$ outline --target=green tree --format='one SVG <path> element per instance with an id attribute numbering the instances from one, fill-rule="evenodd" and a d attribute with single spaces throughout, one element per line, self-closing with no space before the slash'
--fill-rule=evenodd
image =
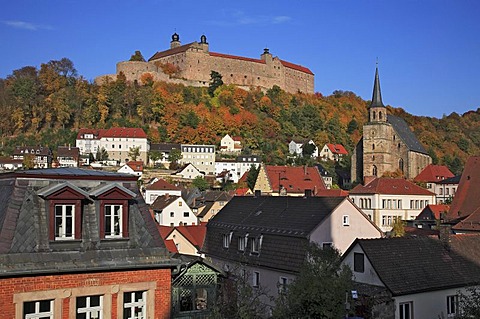
<path id="1" fill-rule="evenodd" d="M 480 288 L 474 287 L 467 288 L 467 293 L 460 293 L 459 298 L 459 311 L 457 311 L 458 315 L 454 318 L 463 319 L 467 319 L 480 318 Z"/>
<path id="2" fill-rule="evenodd" d="M 140 51 L 137 50 L 131 57 L 129 61 L 138 61 L 145 62 L 145 60 L 143 56 Z"/>
<path id="3" fill-rule="evenodd" d="M 222 75 L 219 72 L 215 71 L 212 70 L 210 75 L 211 77 L 211 78 L 208 89 L 208 94 L 212 97 L 214 97 L 215 90 L 222 85 L 223 85 Z"/>
<path id="4" fill-rule="evenodd" d="M 138 145 L 137 147 L 133 147 L 129 148 L 128 155 L 131 159 L 132 161 L 136 161 L 137 159 L 140 155 L 140 148 Z"/>
<path id="5" fill-rule="evenodd" d="M 196 176 L 192 182 L 192 186 L 196 187 L 197 188 L 201 191 L 205 191 L 205 190 L 209 189 L 210 186 L 208 182 L 205 178 L 201 176 Z"/>
<path id="6" fill-rule="evenodd" d="M 312 143 L 308 143 L 308 142 L 304 144 L 302 148 L 302 156 L 306 158 L 311 158 L 316 149 L 316 146 Z"/>
<path id="7" fill-rule="evenodd" d="M 246 181 L 248 188 L 253 191 L 255 186 L 256 181 L 260 170 L 260 166 L 257 168 L 252 164 L 247 174 Z"/>
<path id="8" fill-rule="evenodd" d="M 106 149 L 102 147 L 101 149 L 98 149 L 95 157 L 97 161 L 99 161 L 108 160 L 109 156 L 109 155 Z"/>
<path id="9" fill-rule="evenodd" d="M 150 150 L 152 151 L 149 151 L 148 155 L 150 159 L 154 164 L 155 162 L 163 159 L 163 155 L 160 151 L 154 150 Z"/>
<path id="10" fill-rule="evenodd" d="M 351 134 L 352 133 L 356 130 L 358 129 L 358 123 L 355 119 L 354 117 L 348 124 L 347 129 L 347 133 Z"/>
<path id="11" fill-rule="evenodd" d="M 175 149 L 175 148 L 170 151 L 169 158 L 170 163 L 169 168 L 172 169 L 177 169 L 178 167 L 178 162 L 182 157 L 181 151 L 179 149 Z"/>
<path id="12" fill-rule="evenodd" d="M 322 318 L 326 319 L 335 318 L 343 318 L 345 315 L 345 293 L 351 291 L 352 285 L 352 272 L 348 266 L 341 264 L 341 257 L 339 251 L 333 248 L 328 247 L 323 249 L 315 243 L 310 243 L 307 250 L 307 254 L 303 265 L 297 277 L 293 283 L 288 286 L 286 292 L 280 295 L 276 302 L 274 313 L 274 318 Z"/>

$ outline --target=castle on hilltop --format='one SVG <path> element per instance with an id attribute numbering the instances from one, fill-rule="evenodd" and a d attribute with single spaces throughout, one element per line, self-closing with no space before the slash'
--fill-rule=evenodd
<path id="1" fill-rule="evenodd" d="M 101 83 L 109 79 L 115 79 L 118 74 L 123 73 L 128 81 L 140 81 L 142 75 L 146 73 L 151 75 L 155 81 L 162 81 L 200 87 L 209 86 L 211 70 L 222 74 L 222 79 L 225 84 L 232 84 L 247 89 L 251 87 L 259 87 L 264 90 L 269 89 L 276 85 L 288 92 L 294 93 L 298 92 L 309 93 L 314 93 L 314 74 L 306 67 L 288 62 L 274 56 L 265 48 L 259 59 L 250 58 L 218 53 L 210 52 L 206 36 L 202 35 L 199 42 L 196 41 L 182 46 L 178 33 L 174 33 L 170 45 L 170 49 L 157 52 L 146 62 L 140 61 L 125 61 L 117 63 L 116 74 L 101 76 L 95 79 L 95 83 Z M 174 68 L 172 72 L 164 72 L 166 65 Z"/>

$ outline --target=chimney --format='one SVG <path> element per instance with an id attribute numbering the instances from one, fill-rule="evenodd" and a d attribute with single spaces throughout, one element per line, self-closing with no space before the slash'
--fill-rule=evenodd
<path id="1" fill-rule="evenodd" d="M 452 231 L 451 230 L 451 225 L 449 224 L 442 224 L 438 226 L 439 232 L 439 239 L 448 251 L 450 248 Z"/>
<path id="2" fill-rule="evenodd" d="M 261 197 L 261 190 L 255 190 L 254 193 L 255 198 Z"/>

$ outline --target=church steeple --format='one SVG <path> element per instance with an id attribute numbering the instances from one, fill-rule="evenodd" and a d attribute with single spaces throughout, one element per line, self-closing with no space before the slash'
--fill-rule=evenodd
<path id="1" fill-rule="evenodd" d="M 370 107 L 385 107 L 383 104 L 381 95 L 380 82 L 378 72 L 378 67 L 377 65 L 376 69 L 374 85 L 373 91 L 371 104 Z"/>
<path id="2" fill-rule="evenodd" d="M 376 68 L 374 84 L 372 99 L 371 103 L 369 107 L 369 122 L 387 122 L 387 110 L 382 101 L 381 93 L 379 76 L 378 71 L 378 65 Z"/>

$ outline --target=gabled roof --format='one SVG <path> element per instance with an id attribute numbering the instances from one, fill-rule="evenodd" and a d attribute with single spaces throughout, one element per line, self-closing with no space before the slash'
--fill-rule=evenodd
<path id="1" fill-rule="evenodd" d="M 440 240 L 423 237 L 415 238 L 409 237 L 402 238 L 364 239 L 357 239 L 344 255 L 345 257 L 357 243 L 362 249 L 380 279 L 391 292 L 395 296 L 475 285 L 480 283 L 480 270 L 479 266 L 463 257 L 452 250 L 446 248 Z"/>
<path id="2" fill-rule="evenodd" d="M 237 196 L 232 198 L 222 210 L 210 220 L 207 227 L 219 225 L 239 226 L 245 229 L 261 229 L 263 233 L 282 234 L 283 236 L 296 237 L 305 237 L 319 225 L 341 202 L 345 200 L 345 197 L 293 197 L 285 196 L 281 197 L 265 196 L 256 197 L 248 196 Z"/>
<path id="3" fill-rule="evenodd" d="M 380 194 L 403 195 L 435 195 L 435 194 L 413 183 L 401 178 L 376 178 L 369 183 L 365 185 L 359 184 L 354 188 L 350 192 L 351 195 L 364 194 Z"/>
<path id="4" fill-rule="evenodd" d="M 348 155 L 348 153 L 346 149 L 345 149 L 343 145 L 340 144 L 336 144 L 328 143 L 326 144 L 330 151 L 334 154 L 344 155 Z"/>
<path id="5" fill-rule="evenodd" d="M 51 151 L 49 147 L 39 146 L 18 146 L 13 150 L 13 155 L 21 155 L 30 154 L 42 156 L 51 156 Z"/>
<path id="6" fill-rule="evenodd" d="M 446 218 L 451 221 L 459 219 L 459 218 L 463 219 L 460 223 L 454 226 L 453 229 L 475 230 L 480 231 L 480 156 L 473 156 L 468 159 L 463 172 L 449 212 Z"/>
<path id="7" fill-rule="evenodd" d="M 57 157 L 69 156 L 74 157 L 79 157 L 80 151 L 81 150 L 77 147 L 63 146 L 58 146 L 57 151 Z"/>
<path id="8" fill-rule="evenodd" d="M 436 165 L 430 164 L 424 168 L 414 179 L 414 181 L 421 182 L 430 182 L 437 183 L 446 179 L 454 177 L 454 174 L 449 170 L 447 166 L 441 165 Z"/>
<path id="9" fill-rule="evenodd" d="M 143 172 L 143 161 L 130 161 L 125 164 L 130 167 L 134 172 Z"/>
<path id="10" fill-rule="evenodd" d="M 457 175 L 449 178 L 447 178 L 439 182 L 439 184 L 456 184 L 458 185 L 460 181 L 461 177 L 461 175 Z"/>
<path id="11" fill-rule="evenodd" d="M 169 190 L 178 191 L 182 189 L 178 187 L 174 185 L 173 185 L 162 179 L 159 179 L 154 183 L 146 186 L 145 188 L 148 190 Z"/>
<path id="12" fill-rule="evenodd" d="M 448 205 L 441 204 L 433 205 L 435 204 L 430 204 L 426 206 L 416 218 L 416 220 L 440 220 L 442 215 L 442 214 L 446 214 L 449 210 L 450 206 Z"/>
<path id="13" fill-rule="evenodd" d="M 77 139 L 84 139 L 84 134 L 93 134 L 95 139 L 108 138 L 112 138 L 116 137 L 121 138 L 147 138 L 146 134 L 142 128 L 135 128 L 117 127 L 113 127 L 109 129 L 80 129 L 77 135 Z"/>
<path id="14" fill-rule="evenodd" d="M 149 61 L 156 60 L 161 58 L 164 57 L 176 54 L 181 53 L 186 51 L 195 44 L 197 44 L 197 42 L 193 42 L 188 44 L 183 45 L 173 48 L 163 51 L 156 52 L 152 57 L 147 60 Z"/>
<path id="15" fill-rule="evenodd" d="M 69 182 L 62 182 L 60 183 L 50 184 L 50 185 L 42 189 L 38 190 L 37 195 L 45 198 L 65 188 L 69 188 L 86 198 L 89 198 L 89 194 L 87 192 L 80 188 L 74 185 Z"/>
<path id="16" fill-rule="evenodd" d="M 387 122 L 391 124 L 396 132 L 400 138 L 406 145 L 410 151 L 412 151 L 428 155 L 428 153 L 412 131 L 410 129 L 407 123 L 402 118 L 388 114 L 387 117 Z"/>
<path id="17" fill-rule="evenodd" d="M 130 190 L 124 187 L 118 183 L 109 183 L 105 185 L 104 185 L 92 190 L 89 194 L 93 197 L 97 197 L 110 191 L 114 189 L 118 189 L 123 192 L 132 197 L 133 199 L 136 195 L 136 194 Z"/>
<path id="18" fill-rule="evenodd" d="M 206 234 L 206 223 L 201 223 L 198 225 L 194 225 L 178 226 L 174 228 L 180 233 L 193 245 L 199 249 L 202 249 L 204 242 Z"/>
<path id="19" fill-rule="evenodd" d="M 313 72 L 309 69 L 306 67 L 296 64 L 282 60 L 280 60 L 281 64 L 285 67 L 299 71 L 312 75 L 313 75 Z"/>
<path id="20" fill-rule="evenodd" d="M 301 167 L 279 166 L 275 166 L 265 165 L 266 173 L 273 191 L 278 193 L 280 189 L 280 185 L 284 187 L 288 193 L 305 193 L 305 190 L 312 190 L 314 196 L 317 190 L 318 191 L 326 189 L 324 182 L 317 168 L 315 167 Z"/>
<path id="21" fill-rule="evenodd" d="M 163 196 L 158 196 L 155 200 L 150 206 L 152 210 L 156 211 L 160 211 L 167 207 L 177 200 L 177 199 L 181 198 L 181 196 L 169 195 L 161 195 Z"/>

